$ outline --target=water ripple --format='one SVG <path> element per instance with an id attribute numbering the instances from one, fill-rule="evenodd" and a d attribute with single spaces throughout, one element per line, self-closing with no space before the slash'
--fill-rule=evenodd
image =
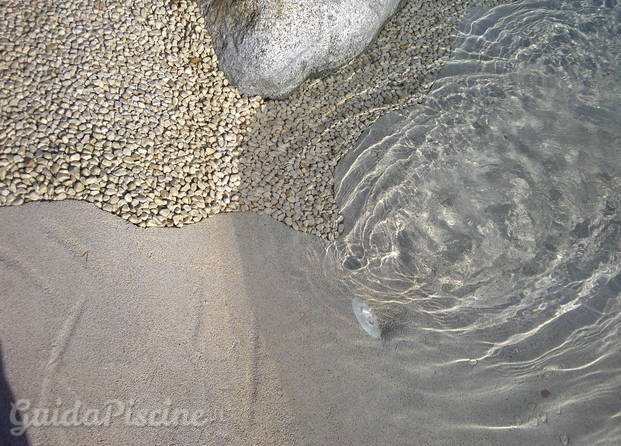
<path id="1" fill-rule="evenodd" d="M 508 384 L 499 377 L 531 377 L 538 374 L 563 375 L 571 388 L 562 404 L 572 406 L 572 397 L 584 404 L 592 400 L 612 404 L 621 389 L 621 347 L 618 342 L 621 323 L 621 162 L 621 6 L 612 1 L 552 1 L 515 4 L 474 13 L 457 40 L 456 47 L 424 105 L 393 112 L 370 128 L 357 147 L 337 168 L 337 200 L 345 218 L 345 236 L 331 248 L 342 268 L 337 273 L 357 297 L 376 306 L 402 304 L 408 311 L 408 319 L 393 336 L 398 345 L 410 345 L 432 367 L 472 367 L 497 377 L 495 391 Z M 601 413 L 608 420 L 597 425 L 612 434 L 615 416 Z"/>

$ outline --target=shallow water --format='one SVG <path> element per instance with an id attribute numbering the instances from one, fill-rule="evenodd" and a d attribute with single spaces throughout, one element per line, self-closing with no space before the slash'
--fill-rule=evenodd
<path id="1" fill-rule="evenodd" d="M 249 214 L 225 215 L 179 230 L 157 229 L 147 234 L 80 203 L 35 204 L 2 209 L 6 242 L 4 267 L 10 296 L 3 338 L 5 368 L 15 396 L 102 401 L 112 395 L 158 401 L 168 393 L 192 404 L 224 409 L 231 415 L 204 430 L 137 430 L 129 425 L 98 434 L 91 429 L 28 432 L 45 443 L 100 436 L 155 442 L 249 444 L 239 428 L 269 443 L 269 426 L 285 437 L 289 414 L 296 445 L 621 445 L 620 244 L 621 240 L 620 77 L 621 5 L 610 0 L 583 2 L 537 2 L 476 11 L 466 20 L 454 52 L 426 104 L 392 113 L 369 130 L 356 149 L 340 164 L 337 191 L 347 229 L 342 239 L 327 248 L 322 240 L 292 230 L 266 217 Z M 378 340 L 366 335 L 354 318 L 350 301 L 357 298 L 381 314 L 388 308 L 395 323 Z M 19 255 L 26 229 L 29 249 Z M 127 262 L 113 262 L 120 252 Z"/>
<path id="2" fill-rule="evenodd" d="M 502 397 L 521 390 L 520 384 L 530 379 L 542 380 L 541 387 L 557 387 L 542 398 L 562 394 L 543 410 L 538 406 L 514 418 L 489 420 L 458 417 L 447 423 L 457 429 L 511 429 L 542 424 L 569 409 L 564 428 L 558 431 L 559 442 L 614 444 L 621 442 L 621 345 L 619 334 L 621 323 L 621 154 L 621 5 L 611 1 L 529 2 L 473 12 L 463 25 L 453 53 L 424 105 L 391 113 L 371 128 L 354 151 L 337 168 L 337 200 L 345 218 L 345 235 L 330 251 L 339 264 L 335 272 L 353 295 L 376 306 L 402 306 L 408 315 L 384 337 L 405 351 L 416 352 L 416 361 L 434 370 L 473 367 L 463 385 L 480 399 L 476 406 L 503 409 Z M 434 398 L 454 397 L 454 384 L 434 393 Z M 326 273 L 336 274 L 330 264 Z"/>

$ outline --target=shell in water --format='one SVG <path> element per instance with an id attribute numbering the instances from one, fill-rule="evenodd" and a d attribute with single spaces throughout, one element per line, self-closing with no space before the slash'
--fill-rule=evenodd
<path id="1" fill-rule="evenodd" d="M 355 315 L 359 323 L 368 334 L 375 338 L 380 338 L 382 333 L 382 328 L 379 320 L 370 307 L 358 298 L 356 297 L 352 299 L 352 307 Z"/>

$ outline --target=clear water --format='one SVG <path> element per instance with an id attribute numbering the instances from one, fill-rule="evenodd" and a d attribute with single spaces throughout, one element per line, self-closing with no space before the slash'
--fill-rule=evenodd
<path id="1" fill-rule="evenodd" d="M 621 77 L 621 5 L 614 1 L 529 2 L 473 12 L 464 25 L 453 54 L 424 105 L 392 113 L 368 130 L 357 148 L 337 168 L 337 200 L 345 216 L 346 234 L 332 249 L 339 266 L 336 273 L 354 296 L 377 307 L 399 305 L 407 309 L 407 318 L 384 337 L 428 367 L 449 373 L 465 366 L 473 368 L 462 382 L 437 389 L 434 398 L 454 397 L 457 385 L 480 397 L 481 407 L 496 407 L 502 412 L 509 395 L 530 379 L 542 380 L 538 386 L 562 387 L 562 396 L 551 405 L 544 391 L 546 406 L 508 420 L 479 417 L 477 426 L 454 422 L 462 429 L 511 429 L 542 424 L 568 410 L 571 414 L 557 436 L 559 444 L 621 444 Z"/>

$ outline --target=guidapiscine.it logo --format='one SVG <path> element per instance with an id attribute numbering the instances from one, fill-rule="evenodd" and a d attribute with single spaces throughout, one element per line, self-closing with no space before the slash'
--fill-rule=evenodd
<path id="1" fill-rule="evenodd" d="M 124 401 L 112 399 L 108 400 L 99 407 L 90 407 L 77 400 L 70 406 L 64 405 L 61 399 L 57 399 L 52 407 L 38 406 L 34 407 L 29 399 L 21 399 L 11 404 L 10 421 L 12 425 L 10 433 L 15 436 L 20 436 L 31 427 L 74 427 L 78 426 L 95 427 L 109 427 L 115 422 L 119 422 L 129 426 L 143 427 L 177 426 L 200 427 L 225 419 L 222 410 L 191 409 L 174 407 L 171 399 L 165 399 L 160 407 L 139 407 L 135 400 Z"/>

